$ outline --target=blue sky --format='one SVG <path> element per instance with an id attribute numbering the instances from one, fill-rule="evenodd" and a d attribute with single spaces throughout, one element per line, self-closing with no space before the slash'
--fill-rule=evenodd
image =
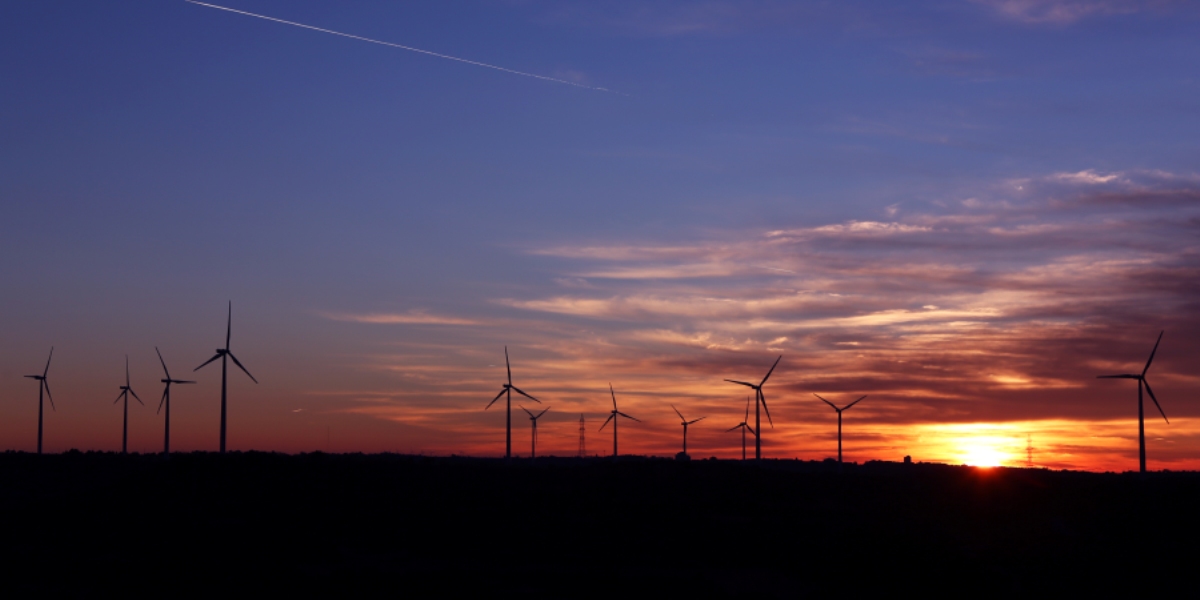
<path id="1" fill-rule="evenodd" d="M 6 3 L 0 23 L 0 194 L 6 210 L 0 229 L 2 415 L 0 441 L 13 449 L 30 446 L 27 380 L 50 345 L 58 346 L 70 433 L 58 445 L 112 445 L 91 424 L 118 416 L 90 398 L 117 376 L 126 352 L 151 388 L 157 376 L 153 345 L 198 365 L 218 342 L 226 300 L 234 301 L 235 345 L 263 386 L 239 389 L 261 444 L 295 451 L 327 422 L 356 433 L 363 449 L 473 450 L 481 443 L 449 419 L 493 427 L 468 399 L 492 387 L 464 376 L 489 367 L 505 342 L 520 347 L 546 385 L 582 411 L 590 388 L 567 385 L 575 369 L 603 368 L 651 401 L 722 363 L 755 365 L 782 351 L 803 364 L 826 351 L 819 338 L 765 325 L 748 337 L 721 331 L 777 318 L 848 318 L 952 304 L 960 319 L 1031 333 L 1052 320 L 1077 332 L 1147 321 L 1130 356 L 1142 356 L 1165 321 L 1186 332 L 1195 324 L 1165 317 L 1195 303 L 1194 288 L 1171 285 L 1104 325 L 1138 288 L 1131 270 L 1114 297 L 1095 292 L 1098 281 L 1068 283 L 1066 275 L 1123 261 L 1187 275 L 1195 268 L 1200 112 L 1200 10 L 1186 2 L 1011 0 L 947 2 L 429 2 L 240 0 L 229 7 L 612 90 L 604 92 L 523 77 L 171 0 L 15 2 Z M 1089 414 L 1087 387 L 1061 412 L 1049 412 L 1003 395 L 955 392 L 954 419 L 1108 419 L 1130 414 L 1124 404 Z M 940 422 L 933 405 L 906 406 L 914 397 L 984 375 L 963 374 L 892 396 L 871 417 L 881 423 Z M 851 287 L 863 294 L 838 306 L 770 309 L 772 300 L 802 289 L 846 295 Z M 871 320 L 854 334 L 898 353 L 906 336 Z M 1037 299 L 987 296 L 1036 273 L 1048 278 Z M 194 447 L 205 448 L 212 389 L 196 395 Z M 685 308 L 701 298 L 743 307 L 718 319 Z M 297 409 L 314 414 L 303 435 L 276 423 Z M 1052 303 L 1070 288 L 1095 301 L 1082 310 Z M 674 353 L 687 364 L 659 372 L 659 357 Z M 145 410 L 143 444 L 152 445 L 156 420 Z M 793 370 L 796 400 L 814 384 Z M 854 269 L 893 264 L 907 269 L 872 275 Z M 911 273 L 935 271 L 958 275 L 927 283 Z M 405 420 L 430 405 L 441 418 Z"/>

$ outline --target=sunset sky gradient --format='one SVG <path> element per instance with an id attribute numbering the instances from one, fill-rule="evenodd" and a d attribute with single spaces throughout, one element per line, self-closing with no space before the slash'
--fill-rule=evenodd
<path id="1" fill-rule="evenodd" d="M 148 406 L 130 407 L 130 449 L 161 449 L 159 346 L 174 376 L 185 378 L 223 342 L 226 301 L 233 300 L 232 349 L 261 384 L 231 372 L 229 447 L 244 450 L 503 454 L 504 415 L 484 407 L 504 380 L 504 346 L 512 354 L 514 383 L 553 407 L 539 423 L 539 454 L 575 454 L 580 413 L 587 417 L 589 453 L 612 449 L 604 422 L 611 382 L 625 412 L 644 421 L 621 423 L 622 452 L 667 456 L 679 451 L 682 430 L 670 405 L 701 421 L 688 430 L 692 456 L 736 457 L 746 390 L 723 379 L 757 380 L 783 355 L 765 390 L 775 425 L 764 434 L 765 456 L 812 459 L 836 456 L 836 413 L 812 394 L 842 404 L 869 395 L 845 415 L 845 458 L 1024 466 L 1029 438 L 1037 467 L 1122 471 L 1137 468 L 1136 384 L 1095 376 L 1141 371 L 1160 330 L 1167 332 L 1148 376 L 1171 422 L 1166 425 L 1146 398 L 1149 468 L 1200 469 L 1200 7 L 1183 1 L 1098 0 L 636 2 L 225 0 L 216 4 L 583 84 L 562 85 L 169 0 L 105 2 L 14 0 L 0 10 L 0 199 L 0 449 L 34 449 L 37 384 L 21 376 L 39 372 L 54 345 L 50 382 L 58 410 L 46 416 L 46 449 L 120 449 L 119 388 L 129 354 L 134 388 Z M 210 366 L 173 392 L 172 448 L 216 449 L 220 374 Z M 529 421 L 514 403 L 514 451 L 528 453 Z"/>

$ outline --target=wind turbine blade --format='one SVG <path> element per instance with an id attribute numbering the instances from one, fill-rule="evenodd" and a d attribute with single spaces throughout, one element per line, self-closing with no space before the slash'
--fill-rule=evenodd
<path id="1" fill-rule="evenodd" d="M 812 394 L 836 410 L 840 410 L 835 405 L 826 399 L 825 399 L 817 394 Z"/>
<path id="2" fill-rule="evenodd" d="M 619 415 L 636 421 L 641 422 L 639 419 L 618 411 L 617 414 L 620 414 Z"/>
<path id="3" fill-rule="evenodd" d="M 532 418 L 534 418 L 534 416 L 529 410 L 524 407 L 520 405 L 519 404 L 519 408 L 520 408 L 525 412 Z"/>
<path id="4" fill-rule="evenodd" d="M 167 379 L 171 379 L 169 372 L 166 365 L 165 366 L 165 361 L 162 356 L 161 353 L 157 347 L 155 347 L 157 353 L 165 373 Z"/>
<path id="5" fill-rule="evenodd" d="M 257 384 L 257 381 L 231 352 L 227 352 L 228 355 L 239 368 Z"/>
<path id="6" fill-rule="evenodd" d="M 160 414 L 163 406 L 167 397 L 168 392 L 170 383 L 168 383 L 164 391 L 160 400 L 160 404 L 156 410 L 156 414 Z"/>
<path id="7" fill-rule="evenodd" d="M 753 384 L 741 381 L 725 379 L 725 381 L 734 383 L 742 385 L 753 388 L 757 387 Z"/>
<path id="8" fill-rule="evenodd" d="M 511 386 L 512 379 L 511 376 L 511 369 L 508 352 L 507 351 L 507 346 L 505 346 L 506 367 L 508 382 Z"/>
<path id="9" fill-rule="evenodd" d="M 48 358 L 42 377 L 46 377 L 48 373 L 48 369 L 50 365 L 54 349 L 53 346 L 50 352 Z"/>
<path id="10" fill-rule="evenodd" d="M 115 404 L 121 400 L 126 394 L 126 390 L 122 390 L 122 391 L 117 397 L 114 401 L 113 404 Z"/>
<path id="11" fill-rule="evenodd" d="M 761 399 L 764 410 L 765 411 L 772 429 L 773 427 L 773 421 L 770 414 L 765 398 L 765 394 L 759 388 L 758 392 Z"/>
<path id="12" fill-rule="evenodd" d="M 607 424 L 615 418 L 615 413 L 609 415 L 609 417 L 604 423 L 598 431 L 602 431 Z"/>
<path id="13" fill-rule="evenodd" d="M 767 380 L 773 372 L 776 367 L 780 361 L 783 355 L 780 355 L 775 362 L 767 374 L 760 383 L 759 386 L 763 385 Z"/>
<path id="14" fill-rule="evenodd" d="M 842 409 L 843 411 L 853 406 L 867 397 L 868 396 L 864 395 Z"/>
<path id="15" fill-rule="evenodd" d="M 230 346 L 231 330 L 231 299 L 228 306 L 227 327 L 227 336 L 226 340 L 225 349 L 228 350 Z"/>
<path id="16" fill-rule="evenodd" d="M 171 380 L 171 383 L 180 384 L 195 384 L 196 382 L 197 381 L 177 380 Z"/>
<path id="17" fill-rule="evenodd" d="M 1142 376 L 1144 377 L 1149 368 L 1151 363 L 1153 360 L 1158 347 L 1165 332 L 1165 330 L 1160 332 L 1160 334 L 1153 349 L 1151 354 L 1142 372 Z"/>
<path id="18" fill-rule="evenodd" d="M 47 379 L 43 378 L 40 383 L 45 387 L 46 394 L 51 404 L 53 410 L 56 412 L 55 404 L 54 403 Z"/>
<path id="19" fill-rule="evenodd" d="M 1117 375 L 1099 376 L 1096 378 L 1114 378 L 1135 379 L 1139 379 L 1142 377 L 1138 375 L 1128 374 L 1121 375 Z"/>
<path id="20" fill-rule="evenodd" d="M 222 354 L 218 353 L 211 358 L 207 361 L 194 369 L 194 372 L 220 358 Z"/>
<path id="21" fill-rule="evenodd" d="M 612 387 L 611 382 L 610 385 L 610 395 L 612 396 L 612 400 L 614 409 L 615 412 L 617 408 L 617 405 L 615 399 L 615 392 Z"/>
<path id="22" fill-rule="evenodd" d="M 128 390 L 138 402 L 144 406 L 144 404 L 137 395 L 132 389 L 133 388 L 129 388 L 129 390 Z"/>
<path id="23" fill-rule="evenodd" d="M 520 394 L 530 399 L 540 403 L 540 400 L 537 399 L 514 386 L 509 386 Z"/>
<path id="24" fill-rule="evenodd" d="M 550 407 L 548 407 L 543 410 L 535 417 L 533 418 L 539 418 L 549 410 L 550 410 Z"/>
<path id="25" fill-rule="evenodd" d="M 727 430 L 724 431 L 726 432 L 730 432 L 734 431 L 743 427 L 743 424 L 740 424 L 736 426 Z"/>
<path id="26" fill-rule="evenodd" d="M 1147 380 L 1142 380 L 1146 387 L 1146 389 L 1155 405 L 1158 409 L 1166 422 L 1169 424 L 1169 420 L 1166 416 L 1165 413 L 1159 404 Z"/>
<path id="27" fill-rule="evenodd" d="M 486 410 L 505 394 L 508 388 L 503 388 L 499 393 L 485 408 Z"/>
<path id="28" fill-rule="evenodd" d="M 680 412 L 673 406 L 675 405 L 671 405 L 672 409 L 674 410 L 681 420 L 682 421 L 686 422 L 686 420 Z"/>

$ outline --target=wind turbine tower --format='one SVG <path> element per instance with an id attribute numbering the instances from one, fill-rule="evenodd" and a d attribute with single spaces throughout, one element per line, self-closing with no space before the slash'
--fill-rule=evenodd
<path id="1" fill-rule="evenodd" d="M 532 425 L 531 448 L 531 459 L 536 458 L 536 446 L 538 429 L 537 426 L 537 420 L 548 411 L 550 407 L 545 408 L 539 414 L 535 415 L 522 406 L 519 407 L 529 415 Z"/>
<path id="2" fill-rule="evenodd" d="M 1110 378 L 1133 379 L 1138 381 L 1138 423 L 1139 445 L 1139 458 L 1140 472 L 1146 473 L 1146 455 L 1144 425 L 1143 386 L 1168 425 L 1169 421 L 1158 402 L 1146 378 L 1146 374 L 1152 362 L 1165 331 L 1161 331 L 1159 337 L 1143 370 L 1140 374 L 1126 374 L 1101 376 L 1097 378 Z"/>
<path id="3" fill-rule="evenodd" d="M 705 416 L 691 421 L 686 420 L 678 410 L 672 404 L 672 408 L 680 418 L 683 429 L 683 444 L 682 451 L 683 455 L 687 456 L 687 433 L 689 425 L 693 424 L 706 418 Z"/>
<path id="4" fill-rule="evenodd" d="M 165 385 L 164 391 L 158 408 L 158 412 L 162 412 L 165 406 L 164 437 L 164 455 L 169 455 L 170 407 L 170 388 L 172 384 L 194 384 L 195 381 L 176 380 L 171 377 L 161 353 L 156 346 L 156 350 L 164 371 L 165 378 L 161 380 Z"/>
<path id="5" fill-rule="evenodd" d="M 47 378 L 48 374 L 48 370 L 53 354 L 53 347 L 52 347 L 44 370 L 41 375 L 28 375 L 24 377 L 37 380 L 39 384 L 38 428 L 37 439 L 37 454 L 42 454 L 43 438 L 43 396 L 49 399 L 53 410 L 56 411 L 50 391 Z"/>
<path id="6" fill-rule="evenodd" d="M 507 347 L 505 346 L 507 381 L 497 395 L 485 408 L 486 410 L 503 396 L 507 396 L 506 403 L 506 446 L 505 459 L 511 459 L 511 393 L 514 391 L 536 402 L 540 403 L 540 401 L 511 384 L 512 382 L 511 368 L 507 351 Z"/>
<path id="7" fill-rule="evenodd" d="M 194 372 L 218 359 L 222 361 L 221 407 L 220 428 L 220 440 L 219 445 L 220 453 L 224 453 L 226 448 L 227 382 L 227 363 L 230 358 L 241 370 L 257 384 L 257 381 L 230 351 L 231 323 L 231 300 L 228 307 L 227 327 L 227 334 L 225 348 L 216 350 L 216 354 L 207 361 L 195 369 Z"/>
<path id="8" fill-rule="evenodd" d="M 618 417 L 625 417 L 639 422 L 641 421 L 618 410 L 615 398 L 615 394 L 610 382 L 610 393 L 612 397 L 613 407 L 609 417 L 598 431 L 602 431 L 609 422 L 612 422 L 614 426 L 613 433 L 613 458 L 615 459 L 619 456 L 618 451 Z"/>
<path id="9" fill-rule="evenodd" d="M 128 415 L 128 398 L 131 393 L 139 404 L 145 405 L 132 389 L 130 384 L 130 380 L 128 360 L 128 355 L 126 355 L 126 380 L 125 385 L 120 387 L 122 391 L 114 401 L 114 404 L 119 401 L 124 400 L 123 409 L 123 425 L 122 448 L 122 454 L 127 454 Z"/>
<path id="10" fill-rule="evenodd" d="M 769 422 L 773 429 L 773 421 L 769 413 L 762 388 L 783 356 L 779 356 L 759 385 L 741 381 L 726 379 L 725 381 L 747 386 L 755 390 L 756 394 L 756 400 L 755 405 L 756 409 L 755 440 L 756 460 L 761 460 L 761 433 L 760 410 L 765 411 Z"/>
<path id="11" fill-rule="evenodd" d="M 743 462 L 746 460 L 746 432 L 749 431 L 756 436 L 758 434 L 752 430 L 748 424 L 748 413 L 750 400 L 748 396 L 747 398 L 744 417 L 743 421 L 734 427 L 730 428 L 725 432 L 731 432 L 735 430 L 741 429 Z"/>
<path id="12" fill-rule="evenodd" d="M 865 395 L 856 400 L 845 407 L 839 408 L 835 405 L 822 397 L 814 393 L 814 395 L 830 406 L 837 412 L 838 422 L 838 463 L 842 464 L 842 413 L 865 398 Z"/>

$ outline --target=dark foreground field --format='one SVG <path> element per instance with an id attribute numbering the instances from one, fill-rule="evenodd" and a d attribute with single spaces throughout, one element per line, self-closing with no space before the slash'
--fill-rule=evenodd
<path id="1" fill-rule="evenodd" d="M 0 454 L 0 588 L 8 598 L 39 593 L 89 595 L 104 590 L 163 596 L 292 592 L 424 596 L 462 592 L 523 593 L 529 596 L 642 596 L 651 593 L 705 597 L 819 597 L 841 592 L 923 590 L 985 596 L 1036 593 L 1197 588 L 1200 476 L 1194 474 L 1110 475 L 880 463 L 847 468 L 843 473 L 825 464 L 782 461 L 755 466 L 734 461 L 600 460 L 549 459 L 531 462 L 376 455 L 180 454 L 171 458 L 71 453 L 53 456 Z"/>

